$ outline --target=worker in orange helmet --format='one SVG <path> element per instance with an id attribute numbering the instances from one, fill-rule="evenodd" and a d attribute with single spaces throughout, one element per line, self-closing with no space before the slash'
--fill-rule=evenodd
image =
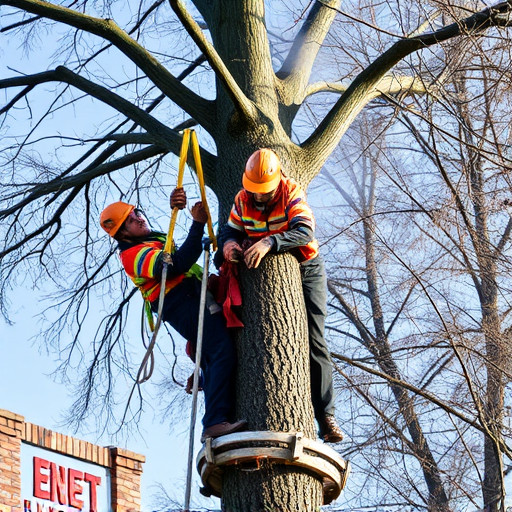
<path id="1" fill-rule="evenodd" d="M 243 429 L 246 421 L 235 421 L 235 408 L 234 381 L 235 359 L 234 348 L 221 309 L 208 291 L 204 319 L 204 334 L 201 361 L 205 399 L 202 441 L 208 437 L 217 437 Z M 138 288 L 153 311 L 157 312 L 163 264 L 163 250 L 167 235 L 152 230 L 144 214 L 133 205 L 119 201 L 106 207 L 100 215 L 100 226 L 117 241 L 121 262 L 126 272 Z M 186 239 L 180 248 L 174 249 L 171 263 L 168 268 L 162 318 L 190 343 L 194 352 L 197 338 L 202 270 L 196 262 L 202 251 L 202 237 L 208 216 L 202 202 L 198 202 L 190 209 L 193 221 Z M 170 198 L 171 208 L 185 209 L 187 203 L 186 194 L 182 187 L 173 191 Z"/>
<path id="2" fill-rule="evenodd" d="M 296 256 L 300 264 L 303 290 L 308 319 L 312 400 L 316 419 L 319 426 L 319 436 L 326 442 L 336 443 L 343 439 L 343 434 L 336 421 L 334 414 L 334 396 L 331 357 L 324 338 L 327 293 L 324 263 L 318 251 L 318 244 L 314 236 L 315 222 L 304 192 L 295 181 L 282 174 L 280 159 L 271 149 L 263 148 L 253 153 L 247 161 L 242 181 L 243 189 L 236 195 L 227 224 L 221 230 L 218 237 L 219 249 L 215 257 L 215 263 L 219 268 L 223 261 L 239 261 L 243 259 L 248 268 L 257 268 L 266 254 L 288 252 Z M 248 241 L 253 243 L 243 251 Z"/>

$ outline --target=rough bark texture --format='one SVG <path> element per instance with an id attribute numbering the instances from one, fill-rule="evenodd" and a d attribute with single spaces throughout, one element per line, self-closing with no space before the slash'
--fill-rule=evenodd
<path id="1" fill-rule="evenodd" d="M 238 339 L 238 417 L 247 419 L 249 430 L 264 431 L 301 431 L 308 437 L 315 439 L 315 431 L 310 389 L 309 360 L 309 349 L 306 318 L 299 266 L 295 258 L 288 254 L 266 257 L 258 269 L 241 271 L 241 281 L 244 304 L 243 313 L 244 328 L 240 331 Z M 230 512 L 306 511 L 316 511 L 323 501 L 321 482 L 314 476 L 294 468 L 262 461 L 259 470 L 249 471 L 234 467 L 225 473 L 223 493 L 223 509 Z"/>
<path id="2" fill-rule="evenodd" d="M 502 509 L 502 501 L 504 497 L 504 489 L 502 488 L 503 470 L 502 454 L 498 446 L 503 430 L 503 419 L 505 384 L 504 376 L 501 369 L 504 355 L 501 323 L 498 306 L 498 291 L 496 261 L 498 254 L 493 254 L 492 245 L 489 239 L 487 218 L 488 208 L 484 203 L 480 188 L 475 187 L 474 204 L 476 223 L 477 242 L 475 246 L 481 278 L 481 287 L 480 291 L 482 318 L 482 330 L 484 334 L 486 355 L 488 362 L 486 366 L 487 372 L 486 391 L 484 399 L 484 409 L 485 421 L 491 435 L 486 435 L 484 439 L 484 451 L 485 469 L 482 493 L 486 512 L 497 512 Z"/>

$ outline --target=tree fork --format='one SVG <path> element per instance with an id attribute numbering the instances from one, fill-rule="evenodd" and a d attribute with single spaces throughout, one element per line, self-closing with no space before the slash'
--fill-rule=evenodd
<path id="1" fill-rule="evenodd" d="M 241 269 L 241 282 L 243 301 L 242 320 L 245 326 L 238 335 L 237 417 L 248 420 L 248 430 L 259 431 L 302 431 L 306 437 L 315 439 L 315 425 L 311 398 L 308 332 L 299 265 L 296 259 L 289 254 L 267 256 L 256 270 Z M 225 469 L 223 485 L 223 510 L 230 512 L 258 512 L 279 510 L 316 511 L 323 503 L 322 482 L 310 474 L 299 469 L 264 461 L 259 463 L 259 469 L 251 471 L 237 466 Z"/>

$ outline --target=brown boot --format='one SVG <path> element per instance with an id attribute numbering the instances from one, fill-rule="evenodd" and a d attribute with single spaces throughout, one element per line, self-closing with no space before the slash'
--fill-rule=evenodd
<path id="1" fill-rule="evenodd" d="M 319 436 L 324 442 L 331 443 L 337 443 L 343 440 L 344 435 L 337 422 L 334 416 L 330 414 L 325 414 L 323 418 L 319 422 Z"/>
<path id="2" fill-rule="evenodd" d="M 246 420 L 242 420 L 232 423 L 226 422 L 222 422 L 211 426 L 204 429 L 201 437 L 201 441 L 203 444 L 205 440 L 210 437 L 215 438 L 232 433 L 238 431 L 243 430 L 247 424 Z"/>

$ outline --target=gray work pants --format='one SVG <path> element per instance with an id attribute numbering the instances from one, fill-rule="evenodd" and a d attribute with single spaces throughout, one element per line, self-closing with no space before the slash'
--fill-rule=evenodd
<path id="1" fill-rule="evenodd" d="M 302 285 L 307 315 L 309 335 L 310 359 L 311 389 L 311 396 L 316 419 L 321 421 L 326 414 L 334 414 L 334 393 L 332 373 L 332 363 L 329 351 L 324 336 L 325 319 L 327 314 L 326 305 L 327 296 L 325 267 L 322 257 L 318 256 L 301 264 Z"/>

